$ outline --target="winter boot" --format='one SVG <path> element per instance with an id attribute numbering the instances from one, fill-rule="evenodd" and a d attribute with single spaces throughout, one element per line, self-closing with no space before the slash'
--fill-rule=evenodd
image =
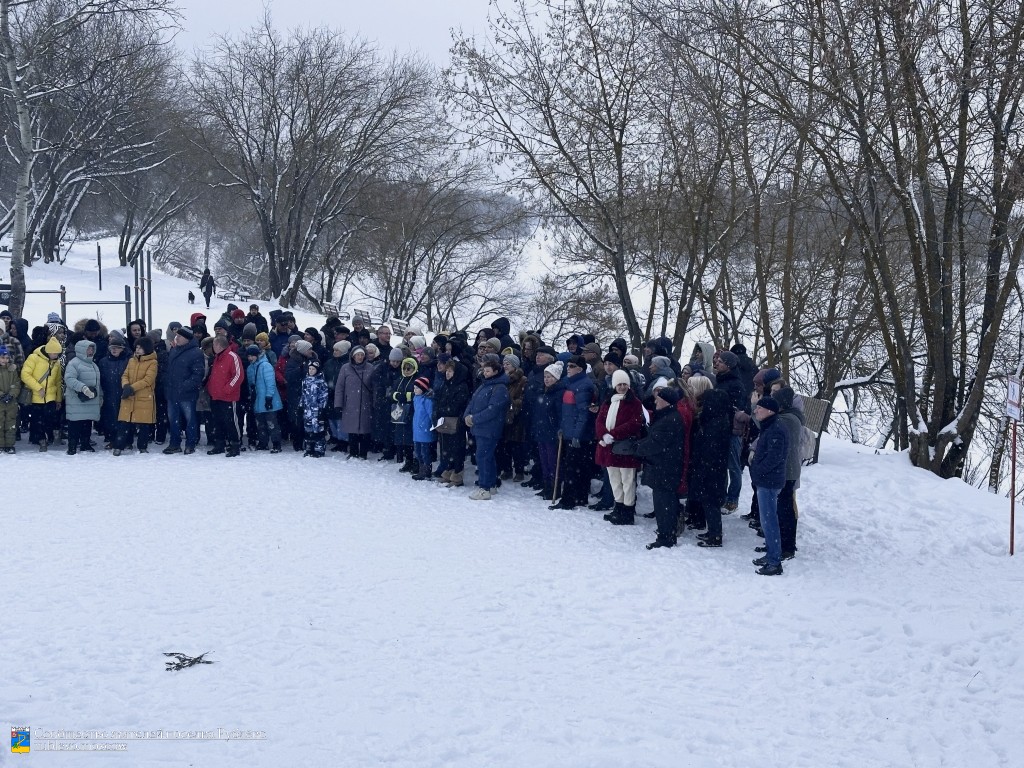
<path id="1" fill-rule="evenodd" d="M 404 464 L 400 467 L 399 472 L 406 473 L 414 473 L 417 468 L 413 458 L 410 457 L 406 459 Z"/>
<path id="2" fill-rule="evenodd" d="M 44 439 L 39 442 L 39 452 L 47 452 L 48 448 L 48 441 Z"/>
<path id="3" fill-rule="evenodd" d="M 525 479 L 525 474 L 521 471 L 516 473 L 512 479 L 514 483 L 515 482 L 522 484 Z"/>
<path id="4" fill-rule="evenodd" d="M 448 487 L 462 487 L 464 483 L 463 482 L 463 472 L 452 472 L 447 483 Z"/>
<path id="5" fill-rule="evenodd" d="M 606 521 L 613 522 L 616 517 L 620 514 L 620 509 L 623 505 L 617 502 L 616 502 L 612 511 L 604 515 L 603 518 Z"/>
<path id="6" fill-rule="evenodd" d="M 280 443 L 274 443 L 270 451 L 271 454 L 277 454 L 281 452 L 282 448 Z"/>
<path id="7" fill-rule="evenodd" d="M 424 462 L 418 462 L 418 470 L 411 476 L 413 480 L 417 480 L 417 481 L 429 479 L 431 472 L 431 466 Z"/>
<path id="8" fill-rule="evenodd" d="M 646 545 L 646 549 L 651 550 L 658 548 L 670 548 L 676 546 L 676 536 L 673 534 L 666 534 L 658 533 L 655 541 L 650 544 Z"/>
<path id="9" fill-rule="evenodd" d="M 446 485 L 448 484 L 453 473 L 451 470 L 445 470 L 441 475 L 441 482 Z"/>
<path id="10" fill-rule="evenodd" d="M 614 525 L 634 525 L 635 521 L 635 506 L 627 506 L 623 504 L 618 506 L 621 508 L 619 514 L 609 521 Z M 673 534 L 673 540 L 676 538 Z"/>
<path id="11" fill-rule="evenodd" d="M 207 455 L 219 455 L 225 453 L 225 447 L 219 444 L 215 444 L 213 448 L 207 451 Z"/>
<path id="12" fill-rule="evenodd" d="M 698 547 L 707 548 L 722 548 L 722 537 L 718 536 L 711 536 L 707 535 L 699 539 L 697 543 Z"/>
<path id="13" fill-rule="evenodd" d="M 238 457 L 240 454 L 240 443 L 228 443 L 227 448 L 225 454 L 227 458 Z"/>

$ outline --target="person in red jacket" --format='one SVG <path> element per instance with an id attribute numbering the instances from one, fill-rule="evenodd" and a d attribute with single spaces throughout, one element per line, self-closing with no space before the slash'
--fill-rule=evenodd
<path id="1" fill-rule="evenodd" d="M 216 438 L 214 447 L 208 451 L 208 455 L 225 454 L 228 458 L 238 456 L 240 448 L 239 436 L 235 424 L 233 406 L 239 400 L 244 379 L 244 370 L 239 356 L 230 349 L 231 343 L 229 338 L 218 336 L 213 339 L 214 358 L 207 384 L 207 390 L 210 396 L 212 416 L 216 425 Z"/>
<path id="2" fill-rule="evenodd" d="M 640 437 L 645 423 L 642 404 L 632 391 L 629 375 L 621 368 L 612 374 L 613 392 L 599 410 L 595 426 L 595 436 L 598 442 L 595 452 L 595 460 L 598 465 L 607 468 L 615 504 L 613 511 L 604 518 L 616 525 L 633 525 L 635 516 L 636 486 L 636 471 L 643 465 L 634 455 L 619 455 L 612 448 L 616 442 Z"/>

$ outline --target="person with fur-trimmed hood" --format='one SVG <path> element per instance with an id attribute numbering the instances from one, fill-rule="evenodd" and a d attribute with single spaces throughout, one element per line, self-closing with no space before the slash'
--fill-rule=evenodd
<path id="1" fill-rule="evenodd" d="M 108 348 L 107 336 L 109 332 L 104 325 L 94 318 L 87 319 L 83 318 L 76 322 L 73 329 L 73 333 L 69 336 L 68 346 L 74 348 L 79 340 L 86 340 L 92 342 L 96 348 L 94 360 L 97 364 L 106 356 Z"/>
<path id="2" fill-rule="evenodd" d="M 320 458 L 324 456 L 326 451 L 326 431 L 322 416 L 328 401 L 329 391 L 320 369 L 320 361 L 312 354 L 306 363 L 307 372 L 302 382 L 301 404 L 302 408 L 304 433 L 304 457 Z"/>

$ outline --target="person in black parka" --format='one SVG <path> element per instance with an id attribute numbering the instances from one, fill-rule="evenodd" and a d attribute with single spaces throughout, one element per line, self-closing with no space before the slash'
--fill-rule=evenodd
<path id="1" fill-rule="evenodd" d="M 721 507 L 725 500 L 728 459 L 732 434 L 732 408 L 728 394 L 721 390 L 711 389 L 702 394 L 697 420 L 694 426 L 688 481 L 688 494 L 686 502 L 687 519 L 706 521 L 707 533 L 699 537 L 698 545 L 704 547 L 720 547 L 722 542 L 722 522 Z"/>
<path id="2" fill-rule="evenodd" d="M 637 444 L 636 456 L 643 460 L 642 484 L 652 488 L 654 505 L 658 528 L 656 541 L 646 546 L 649 549 L 674 546 L 676 542 L 676 528 L 678 520 L 678 490 L 682 473 L 685 437 L 685 426 L 676 406 L 680 395 L 679 390 L 665 386 L 655 397 L 656 408 L 646 437 Z"/>
<path id="3" fill-rule="evenodd" d="M 440 433 L 441 480 L 451 487 L 462 487 L 466 449 L 466 432 L 462 416 L 471 397 L 470 378 L 469 369 L 462 363 L 453 359 L 445 352 L 438 358 L 443 361 L 445 379 L 443 385 L 435 391 L 433 411 L 435 422 L 443 417 L 458 417 L 456 432 L 449 434 Z"/>

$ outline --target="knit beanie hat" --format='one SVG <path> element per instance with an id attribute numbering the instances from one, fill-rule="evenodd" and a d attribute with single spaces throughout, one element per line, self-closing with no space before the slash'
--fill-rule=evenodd
<path id="1" fill-rule="evenodd" d="M 342 340 L 337 342 L 333 346 L 333 350 L 340 353 L 343 356 L 348 353 L 352 346 L 350 342 L 346 340 Z"/>
<path id="2" fill-rule="evenodd" d="M 319 373 L 320 368 L 320 364 L 319 360 L 316 356 L 312 356 L 309 360 L 307 364 L 307 368 L 315 368 Z"/>
<path id="3" fill-rule="evenodd" d="M 397 347 L 393 348 L 389 354 L 388 360 L 392 362 L 398 362 L 403 361 L 404 355 L 401 349 Z"/>
<path id="4" fill-rule="evenodd" d="M 631 381 L 627 372 L 621 369 L 617 369 L 612 375 L 611 381 L 613 388 L 618 386 L 620 384 L 625 384 L 630 385 Z"/>
<path id="5" fill-rule="evenodd" d="M 372 356 L 374 359 L 378 356 L 380 352 L 378 347 L 372 343 L 365 346 L 366 352 L 368 357 Z"/>
<path id="6" fill-rule="evenodd" d="M 232 310 L 230 314 L 231 319 L 234 320 L 245 319 L 246 314 L 243 310 L 235 308 L 237 309 Z"/>
<path id="7" fill-rule="evenodd" d="M 513 354 L 509 354 L 504 357 L 504 362 L 512 362 L 513 367 L 517 369 L 521 367 L 521 362 L 518 356 Z"/>
<path id="8" fill-rule="evenodd" d="M 242 338 L 255 340 L 257 332 L 257 328 L 255 324 L 251 322 L 244 324 L 242 334 Z"/>
<path id="9" fill-rule="evenodd" d="M 672 387 L 665 387 L 658 390 L 657 395 L 660 398 L 669 405 L 674 406 L 679 401 L 681 394 L 679 390 Z"/>
<path id="10" fill-rule="evenodd" d="M 108 344 L 112 347 L 126 347 L 127 343 L 124 336 L 118 331 L 114 329 L 108 336 Z"/>
<path id="11" fill-rule="evenodd" d="M 639 366 L 639 359 L 636 355 L 628 354 L 623 359 L 623 364 L 627 366 Z"/>
<path id="12" fill-rule="evenodd" d="M 777 400 L 772 397 L 761 397 L 756 404 L 756 405 L 777 414 L 780 410 L 780 406 Z"/>
<path id="13" fill-rule="evenodd" d="M 190 341 L 194 338 L 194 332 L 189 328 L 181 327 L 176 330 L 176 334 Z"/>
<path id="14" fill-rule="evenodd" d="M 55 337 L 51 337 L 46 343 L 44 349 L 45 353 L 50 354 L 60 354 L 63 350 L 61 343 Z"/>
<path id="15" fill-rule="evenodd" d="M 299 339 L 295 344 L 295 350 L 301 353 L 308 352 L 312 350 L 312 344 L 304 339 Z"/>
<path id="16" fill-rule="evenodd" d="M 259 356 L 260 352 L 260 348 L 254 344 L 250 344 L 246 349 L 246 356 Z"/>
<path id="17" fill-rule="evenodd" d="M 262 332 L 255 335 L 255 340 L 257 344 L 263 343 L 264 344 L 269 344 L 269 336 L 267 332 Z"/>
<path id="18" fill-rule="evenodd" d="M 101 324 L 95 319 L 91 318 L 85 322 L 84 329 L 85 332 L 97 332 L 101 330 Z"/>
<path id="19" fill-rule="evenodd" d="M 414 386 L 420 388 L 425 392 L 430 390 L 430 384 L 429 380 L 425 377 L 418 377 L 414 382 Z"/>
<path id="20" fill-rule="evenodd" d="M 762 382 L 767 389 L 774 381 L 782 378 L 781 372 L 775 368 L 770 368 L 765 371 L 762 377 Z"/>
<path id="21" fill-rule="evenodd" d="M 718 357 L 721 362 L 727 366 L 730 370 L 735 369 L 739 361 L 737 356 L 735 353 L 728 351 L 723 351 L 718 353 Z"/>
<path id="22" fill-rule="evenodd" d="M 545 367 L 544 372 L 545 374 L 549 374 L 556 379 L 561 379 L 563 371 L 563 364 L 560 362 L 555 362 Z"/>
<path id="23" fill-rule="evenodd" d="M 9 355 L 9 351 L 8 348 L 4 345 L 0 345 L 0 356 Z"/>
<path id="24" fill-rule="evenodd" d="M 291 343 L 297 342 L 303 340 L 301 335 L 295 334 L 289 335 L 288 342 Z"/>
<path id="25" fill-rule="evenodd" d="M 415 335 L 409 338 L 409 343 L 411 347 L 414 350 L 426 347 L 426 341 L 424 337 L 419 335 Z"/>
<path id="26" fill-rule="evenodd" d="M 52 312 L 47 315 L 47 324 L 63 324 L 63 321 L 59 314 Z"/>
<path id="27" fill-rule="evenodd" d="M 620 354 L 616 351 L 611 351 L 605 355 L 602 362 L 610 362 L 620 367 L 622 366 L 622 359 Z"/>

